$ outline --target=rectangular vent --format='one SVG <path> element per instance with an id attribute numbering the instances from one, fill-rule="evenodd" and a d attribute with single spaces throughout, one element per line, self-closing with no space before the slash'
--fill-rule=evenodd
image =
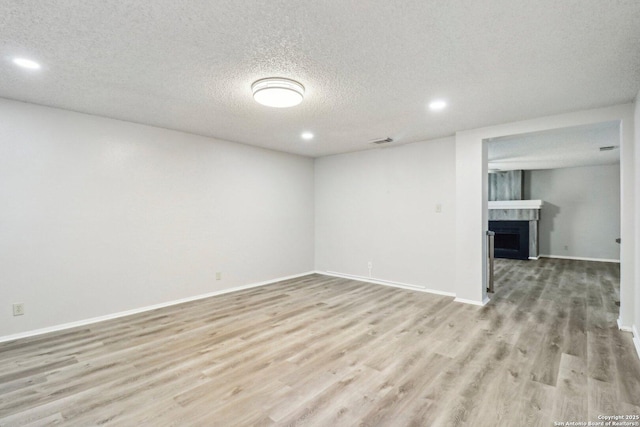
<path id="1" fill-rule="evenodd" d="M 384 144 L 388 143 L 393 142 L 393 139 L 389 137 L 388 137 L 384 139 L 378 139 L 370 141 L 370 143 L 376 144 L 381 145 L 379 144 Z"/>

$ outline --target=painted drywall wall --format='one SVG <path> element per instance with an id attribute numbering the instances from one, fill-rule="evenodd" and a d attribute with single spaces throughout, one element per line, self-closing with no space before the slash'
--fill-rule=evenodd
<path id="1" fill-rule="evenodd" d="M 620 245 L 614 241 L 620 237 L 620 164 L 608 165 L 525 171 L 524 184 L 525 199 L 539 199 L 544 201 L 539 223 L 539 251 L 541 255 L 595 259 L 620 261 Z M 618 141 L 613 142 L 618 146 Z"/>
<path id="2" fill-rule="evenodd" d="M 316 159 L 315 171 L 316 211 L 316 270 L 369 278 L 433 290 L 453 293 L 451 275 L 453 270 L 455 214 L 455 149 L 453 137 Z"/>
<path id="3" fill-rule="evenodd" d="M 0 99 L 0 337 L 123 311 L 313 270 L 314 192 L 313 159 L 178 132 L 40 106 Z M 14 317 L 10 305 L 24 302 L 26 315 Z M 221 280 L 216 280 L 216 272 L 222 272 Z"/>
<path id="4" fill-rule="evenodd" d="M 636 188 L 640 189 L 640 149 L 637 148 L 640 143 L 640 90 L 635 100 L 634 111 L 634 128 L 635 142 L 633 154 L 635 167 L 635 182 Z M 639 358 L 640 356 L 640 275 L 637 275 L 634 284 L 633 293 L 634 291 L 634 301 L 633 314 L 631 317 L 633 320 L 631 327 L 634 334 L 634 342 Z M 635 207 L 635 221 L 637 225 L 635 231 L 635 238 L 625 236 L 622 238 L 631 238 L 637 245 L 640 240 L 640 213 L 640 197 L 634 197 Z M 635 265 L 636 271 L 640 271 L 640 251 L 636 251 Z"/>
<path id="5" fill-rule="evenodd" d="M 611 121 L 620 121 L 621 177 L 621 234 L 623 238 L 620 255 L 621 263 L 621 301 L 619 323 L 626 328 L 631 326 L 634 316 L 634 292 L 636 272 L 636 239 L 623 237 L 636 235 L 636 211 L 635 182 L 636 178 L 634 148 L 634 104 L 622 104 L 614 106 L 543 117 L 517 122 L 457 132 L 456 137 L 456 266 L 465 265 L 465 268 L 456 268 L 455 286 L 457 295 L 471 295 L 464 299 L 470 299 L 477 303 L 483 303 L 486 285 L 486 246 L 485 241 L 487 201 L 487 154 L 486 150 L 487 140 L 491 138 Z"/>
<path id="6" fill-rule="evenodd" d="M 488 143 L 481 138 L 477 139 L 474 133 L 456 133 L 455 165 L 456 177 L 456 192 L 455 263 L 455 290 L 458 300 L 481 305 L 487 303 L 487 249 L 486 232 L 488 228 Z"/>

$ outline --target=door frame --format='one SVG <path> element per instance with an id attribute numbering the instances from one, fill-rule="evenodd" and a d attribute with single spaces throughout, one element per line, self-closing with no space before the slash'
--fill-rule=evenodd
<path id="1" fill-rule="evenodd" d="M 620 256 L 621 265 L 620 296 L 620 312 L 618 323 L 621 329 L 631 328 L 634 317 L 634 309 L 635 251 L 635 181 L 634 146 L 634 105 L 630 103 L 615 106 L 556 115 L 459 132 L 456 133 L 456 236 L 455 281 L 456 301 L 480 305 L 486 304 L 489 300 L 486 293 L 487 257 L 486 232 L 488 228 L 488 140 L 497 137 L 522 134 L 618 120 L 620 124 L 621 241 Z"/>

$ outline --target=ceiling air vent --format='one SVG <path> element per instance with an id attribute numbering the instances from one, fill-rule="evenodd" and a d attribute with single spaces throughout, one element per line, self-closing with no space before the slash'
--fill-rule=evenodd
<path id="1" fill-rule="evenodd" d="M 393 139 L 389 137 L 388 137 L 384 139 L 377 139 L 370 141 L 370 143 L 379 145 L 388 143 L 393 142 Z"/>
<path id="2" fill-rule="evenodd" d="M 615 146 L 603 146 L 598 149 L 602 152 L 605 151 L 610 151 L 615 149 L 619 147 Z"/>

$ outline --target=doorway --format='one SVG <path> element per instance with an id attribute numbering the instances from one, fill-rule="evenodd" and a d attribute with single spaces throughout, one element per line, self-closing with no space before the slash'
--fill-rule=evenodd
<path id="1" fill-rule="evenodd" d="M 485 261 L 487 256 L 486 241 L 486 233 L 488 225 L 488 148 L 489 140 L 511 135 L 518 135 L 607 122 L 618 122 L 620 131 L 620 176 L 621 210 L 620 233 L 624 235 L 633 236 L 635 227 L 634 218 L 634 169 L 632 152 L 633 142 L 633 105 L 627 104 L 605 108 L 570 113 L 460 132 L 456 133 L 456 262 L 457 268 L 455 280 L 456 292 L 458 301 L 487 304 L 486 284 L 487 270 Z M 633 246 L 630 240 L 628 245 L 623 238 L 620 249 L 621 271 L 621 302 L 619 323 L 622 327 L 633 324 L 633 280 L 635 273 L 633 262 Z M 629 154 L 625 157 L 625 150 L 629 150 Z"/>

